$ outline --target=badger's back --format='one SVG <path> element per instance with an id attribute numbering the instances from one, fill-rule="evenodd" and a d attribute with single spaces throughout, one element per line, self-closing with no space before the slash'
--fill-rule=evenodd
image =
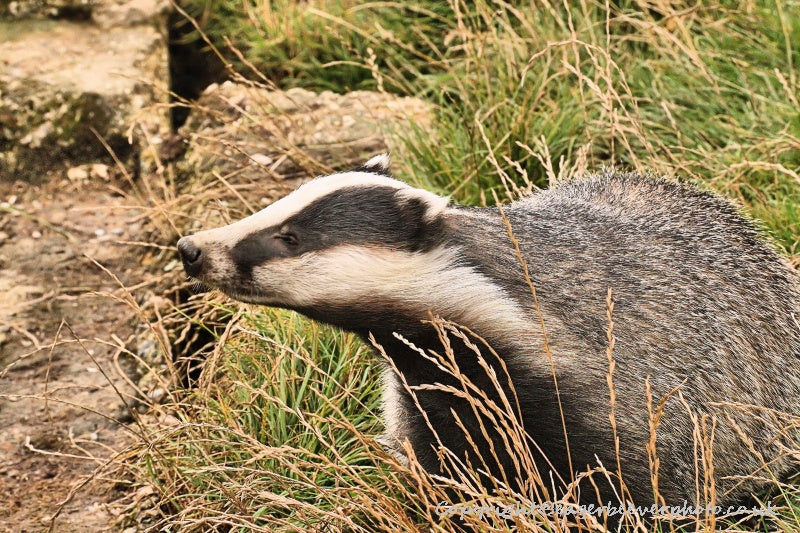
<path id="1" fill-rule="evenodd" d="M 703 484 L 702 451 L 696 450 L 697 440 L 711 439 L 718 497 L 723 501 L 734 501 L 756 489 L 758 483 L 726 478 L 754 473 L 764 478 L 783 477 L 792 467 L 778 436 L 783 432 L 784 444 L 795 437 L 790 420 L 800 414 L 800 288 L 797 275 L 763 238 L 762 233 L 729 203 L 713 195 L 680 184 L 628 174 L 604 175 L 563 184 L 506 207 L 505 214 L 517 238 L 535 287 L 559 378 L 572 454 L 579 471 L 585 461 L 596 466 L 595 455 L 615 470 L 609 419 L 607 294 L 612 294 L 617 428 L 624 455 L 635 460 L 623 462 L 623 478 L 645 498 L 649 492 L 650 470 L 644 447 L 649 439 L 647 387 L 651 386 L 653 413 L 669 394 L 657 433 L 657 452 L 661 463 L 659 488 L 668 501 L 694 500 L 696 478 Z M 491 274 L 536 318 L 530 292 L 518 266 L 508 259 L 495 262 Z M 512 355 L 517 361 L 538 359 L 544 355 L 534 351 Z M 536 413 L 528 413 L 530 427 L 536 432 Z"/>

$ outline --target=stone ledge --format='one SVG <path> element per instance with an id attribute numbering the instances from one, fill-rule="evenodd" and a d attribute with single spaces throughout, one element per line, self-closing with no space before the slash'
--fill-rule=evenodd
<path id="1" fill-rule="evenodd" d="M 156 11 L 152 23 L 130 27 L 103 27 L 91 22 L 40 20 L 0 21 L 2 41 L 0 48 L 0 180 L 44 181 L 52 172 L 63 172 L 65 167 L 97 161 L 115 164 L 104 143 L 112 149 L 133 175 L 139 172 L 138 154 L 141 136 L 151 136 L 155 143 L 163 133 L 168 131 L 168 65 L 165 20 L 159 28 Z M 105 9 L 117 8 L 129 4 L 106 4 Z"/>
<path id="2" fill-rule="evenodd" d="M 431 122 L 432 114 L 431 105 L 419 99 L 366 91 L 338 94 L 327 91 L 319 94 L 301 89 L 274 91 L 226 82 L 220 85 L 212 85 L 205 91 L 181 132 L 188 146 L 186 156 L 176 164 L 178 176 L 187 180 L 213 172 L 227 178 L 257 181 L 271 178 L 277 182 L 307 179 L 316 175 L 358 164 L 373 155 L 399 146 L 398 132 L 408 131 L 411 124 L 423 127 Z"/>

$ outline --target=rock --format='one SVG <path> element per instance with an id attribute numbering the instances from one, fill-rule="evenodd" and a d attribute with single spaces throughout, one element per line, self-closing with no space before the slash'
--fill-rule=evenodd
<path id="1" fill-rule="evenodd" d="M 160 358 L 157 348 L 157 342 L 149 337 L 140 341 L 137 347 L 136 353 L 139 358 L 146 363 L 151 364 L 158 362 Z"/>
<path id="2" fill-rule="evenodd" d="M 90 167 L 90 176 L 95 179 L 98 179 L 106 181 L 109 179 L 109 166 L 102 164 L 92 164 Z"/>
<path id="3" fill-rule="evenodd" d="M 127 2 L 80 0 L 93 17 L 121 9 L 138 9 L 144 16 L 137 26 L 100 25 L 92 21 L 56 20 L 24 20 L 0 21 L 0 109 L 0 180 L 21 180 L 36 183 L 63 172 L 65 168 L 90 164 L 108 166 L 116 165 L 108 150 L 112 150 L 134 176 L 139 172 L 139 155 L 146 143 L 143 138 L 158 139 L 169 129 L 169 118 L 166 110 L 168 74 L 166 23 L 161 0 L 135 0 Z M 36 1 L 18 3 L 27 6 L 29 13 L 38 14 L 45 7 L 77 5 L 78 0 Z"/>
<path id="4" fill-rule="evenodd" d="M 105 0 L 93 12 L 92 19 L 104 28 L 147 24 L 153 21 L 163 21 L 168 13 L 170 8 L 169 0 L 129 0 L 113 1 Z"/>
<path id="5" fill-rule="evenodd" d="M 76 184 L 80 184 L 88 180 L 99 181 L 109 181 L 112 172 L 110 166 L 103 164 L 96 163 L 92 164 L 88 164 L 71 167 L 66 170 L 67 179 L 71 182 Z"/>
<path id="6" fill-rule="evenodd" d="M 70 181 L 74 183 L 78 183 L 87 180 L 89 177 L 89 173 L 87 169 L 83 166 L 76 167 L 72 167 L 67 169 L 67 177 Z"/>
<path id="7" fill-rule="evenodd" d="M 156 387 L 147 393 L 148 399 L 154 404 L 161 404 L 167 396 L 167 392 L 164 388 L 160 387 Z"/>
<path id="8" fill-rule="evenodd" d="M 147 23 L 158 17 L 166 14 L 169 8 L 169 0 L 16 0 L 9 2 L 5 1 L 0 4 L 0 18 L 11 19 L 22 19 L 41 18 L 81 21 L 94 21 L 104 27 L 129 26 Z"/>
<path id="9" fill-rule="evenodd" d="M 88 20 L 91 16 L 92 12 L 99 0 L 15 0 L 0 4 L 0 18 L 23 18 L 40 17 L 75 20 Z"/>
<path id="10" fill-rule="evenodd" d="M 398 131 L 407 130 L 410 122 L 423 127 L 432 120 L 431 105 L 418 99 L 398 97 L 384 93 L 362 91 L 340 94 L 330 92 L 316 93 L 298 88 L 285 91 L 271 91 L 260 88 L 227 82 L 208 86 L 180 133 L 188 140 L 188 148 L 184 158 L 176 163 L 177 176 L 187 181 L 214 173 L 245 182 L 249 180 L 264 183 L 266 178 L 275 181 L 306 179 L 325 172 L 354 165 L 379 152 L 399 146 Z M 290 181 L 277 194 L 283 194 L 297 184 Z"/>
<path id="11" fill-rule="evenodd" d="M 273 163 L 273 159 L 266 155 L 260 153 L 256 153 L 251 156 L 252 161 L 256 164 L 260 165 L 265 166 L 269 165 Z"/>

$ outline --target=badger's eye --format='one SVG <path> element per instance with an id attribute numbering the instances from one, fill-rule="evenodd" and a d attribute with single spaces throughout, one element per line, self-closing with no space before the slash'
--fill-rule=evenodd
<path id="1" fill-rule="evenodd" d="M 292 246 L 296 246 L 299 242 L 297 237 L 294 233 L 288 232 L 280 232 L 282 233 L 274 234 L 274 238 L 282 241 L 286 244 Z"/>

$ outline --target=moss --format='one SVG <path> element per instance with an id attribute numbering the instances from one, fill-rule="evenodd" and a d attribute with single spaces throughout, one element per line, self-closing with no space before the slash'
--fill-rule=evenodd
<path id="1" fill-rule="evenodd" d="M 115 123 L 115 105 L 122 103 L 96 93 L 79 93 L 49 92 L 34 84 L 12 87 L 0 83 L 0 178 L 38 183 L 55 171 L 61 171 L 65 166 L 94 162 L 113 164 L 114 160 L 101 139 L 108 145 L 119 159 L 124 161 L 131 157 L 132 149 L 124 135 L 124 125 Z"/>

